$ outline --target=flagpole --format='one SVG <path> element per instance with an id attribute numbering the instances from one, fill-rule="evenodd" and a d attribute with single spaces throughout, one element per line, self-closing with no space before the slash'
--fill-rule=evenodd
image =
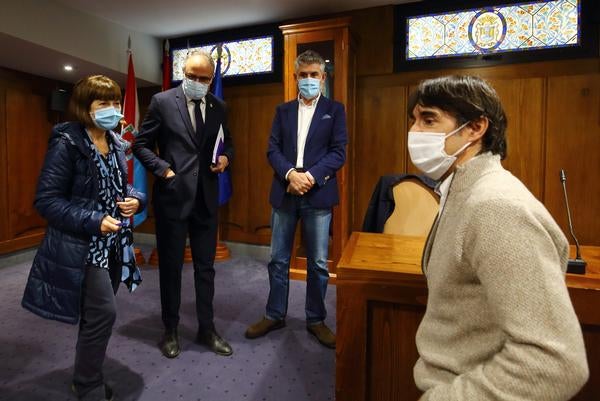
<path id="1" fill-rule="evenodd" d="M 220 241 L 221 219 L 219 219 L 217 230 L 217 236 L 215 260 L 217 261 L 221 261 L 229 259 L 231 255 L 230 251 L 226 244 Z M 222 55 L 222 42 L 217 47 L 217 64 L 221 66 L 220 62 Z M 220 69 L 219 71 L 220 77 L 222 77 Z"/>
<path id="2" fill-rule="evenodd" d="M 131 141 L 135 139 L 131 137 L 125 137 L 125 132 L 129 131 L 122 129 L 132 123 L 135 131 L 137 128 L 137 119 L 136 115 L 139 111 L 137 101 L 137 88 L 135 84 L 135 77 L 133 71 L 132 56 L 131 41 L 131 37 L 129 34 L 128 38 L 126 54 L 127 54 L 128 69 L 127 78 L 126 92 L 125 94 L 126 98 L 123 105 L 123 112 L 126 116 L 125 122 L 125 126 L 122 125 L 121 134 L 124 140 Z M 147 264 L 140 248 L 134 246 L 134 253 L 137 266 Z M 133 185 L 134 173 L 134 162 L 128 162 L 128 180 L 129 184 Z M 135 107 L 132 119 L 129 111 L 124 111 L 132 107 Z M 135 228 L 133 215 L 129 220 L 131 227 Z M 131 91 L 135 92 L 132 97 Z M 133 79 L 133 84 L 129 81 Z M 128 135 L 132 135 L 130 130 Z M 131 121 L 127 121 L 128 118 Z"/>

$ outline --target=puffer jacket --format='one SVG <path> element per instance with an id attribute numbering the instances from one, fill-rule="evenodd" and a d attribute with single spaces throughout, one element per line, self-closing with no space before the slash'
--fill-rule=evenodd
<path id="1" fill-rule="evenodd" d="M 80 314 L 81 292 L 89 246 L 92 235 L 101 235 L 100 227 L 104 214 L 96 210 L 97 201 L 99 194 L 99 174 L 89 148 L 83 138 L 87 134 L 83 125 L 77 122 L 68 122 L 56 125 L 52 131 L 45 159 L 38 182 L 34 204 L 37 210 L 48 222 L 44 240 L 38 249 L 32 265 L 22 301 L 23 307 L 42 317 L 73 324 L 79 321 Z M 127 171 L 125 153 L 126 144 L 110 130 L 120 169 L 124 178 L 123 183 L 127 183 Z M 138 213 L 143 210 L 146 204 L 146 196 L 127 184 L 123 190 L 127 196 L 137 198 L 140 202 Z M 122 266 L 110 266 L 110 269 L 120 269 Z"/>

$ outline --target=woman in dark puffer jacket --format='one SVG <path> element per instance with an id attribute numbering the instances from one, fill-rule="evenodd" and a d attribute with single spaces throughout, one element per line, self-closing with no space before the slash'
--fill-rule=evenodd
<path id="1" fill-rule="evenodd" d="M 113 400 L 113 390 L 103 382 L 102 367 L 116 315 L 115 296 L 118 283 L 122 280 L 132 290 L 142 281 L 133 256 L 129 218 L 145 208 L 146 196 L 128 185 L 125 151 L 127 144 L 113 132 L 121 119 L 121 90 L 114 81 L 104 76 L 97 75 L 82 79 L 74 87 L 69 110 L 75 121 L 58 124 L 53 129 L 36 191 L 35 207 L 48 223 L 45 237 L 34 259 L 22 302 L 25 308 L 43 317 L 73 324 L 79 323 L 72 389 L 81 400 Z"/>

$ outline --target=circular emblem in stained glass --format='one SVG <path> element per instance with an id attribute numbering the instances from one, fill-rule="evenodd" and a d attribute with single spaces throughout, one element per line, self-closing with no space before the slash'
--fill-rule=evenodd
<path id="1" fill-rule="evenodd" d="M 478 12 L 472 19 L 468 27 L 468 32 L 469 40 L 474 47 L 480 51 L 485 52 L 489 52 L 494 50 L 500 46 L 506 36 L 507 24 L 503 14 L 492 9 L 485 9 Z"/>
<path id="2" fill-rule="evenodd" d="M 230 68 L 231 54 L 230 50 L 227 45 L 224 44 L 220 47 L 222 48 L 221 55 L 221 75 L 225 75 Z M 218 45 L 214 45 L 210 51 L 210 53 L 216 64 L 218 57 Z"/>

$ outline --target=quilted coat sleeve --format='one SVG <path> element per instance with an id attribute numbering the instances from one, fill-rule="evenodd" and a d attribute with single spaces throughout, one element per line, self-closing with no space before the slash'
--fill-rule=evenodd
<path id="1" fill-rule="evenodd" d="M 140 204 L 138 209 L 135 214 L 137 214 L 141 212 L 146 208 L 147 202 L 147 197 L 145 193 L 137 190 L 132 186 L 129 183 L 127 186 L 127 196 L 130 197 L 135 198 L 138 200 Z"/>
<path id="2" fill-rule="evenodd" d="M 73 202 L 72 186 L 75 173 L 75 165 L 69 149 L 72 145 L 63 137 L 54 137 L 50 141 L 38 183 L 34 204 L 39 213 L 47 220 L 50 225 L 60 230 L 81 234 L 96 235 L 101 235 L 100 227 L 104 214 L 100 212 L 84 208 Z"/>

